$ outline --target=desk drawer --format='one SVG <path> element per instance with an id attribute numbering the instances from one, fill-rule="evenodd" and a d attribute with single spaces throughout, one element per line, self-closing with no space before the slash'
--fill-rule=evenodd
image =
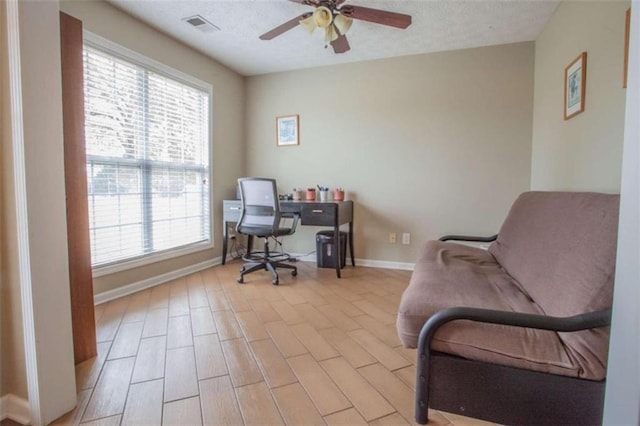
<path id="1" fill-rule="evenodd" d="M 226 222 L 236 222 L 240 219 L 241 204 L 241 200 L 223 200 L 223 220 Z"/>
<path id="2" fill-rule="evenodd" d="M 304 225 L 329 226 L 334 226 L 336 219 L 336 205 L 327 203 L 317 203 L 315 204 L 306 204 L 302 206 L 301 213 L 301 223 Z"/>

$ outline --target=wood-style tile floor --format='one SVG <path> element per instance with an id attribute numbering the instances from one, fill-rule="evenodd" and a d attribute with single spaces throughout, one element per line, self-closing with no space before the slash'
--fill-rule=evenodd
<path id="1" fill-rule="evenodd" d="M 282 270 L 279 286 L 272 286 L 269 273 L 258 272 L 247 275 L 243 285 L 235 283 L 241 262 L 234 261 L 95 307 L 99 356 L 76 367 L 79 406 L 56 424 L 114 425 L 279 425 L 323 425 L 400 425 L 413 423 L 415 350 L 403 349 L 396 335 L 395 320 L 400 296 L 408 283 L 411 272 L 360 267 L 346 267 L 342 279 L 336 279 L 334 270 L 316 268 L 315 264 L 298 262 L 299 274 L 295 277 Z M 485 423 L 477 420 L 432 411 L 430 425 L 472 425 Z"/>

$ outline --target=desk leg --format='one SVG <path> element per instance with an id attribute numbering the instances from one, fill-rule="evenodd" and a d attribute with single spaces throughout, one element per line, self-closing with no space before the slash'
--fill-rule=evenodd
<path id="1" fill-rule="evenodd" d="M 338 278 L 341 278 L 341 253 L 340 234 L 340 230 L 339 226 L 334 226 L 334 257 L 336 268 L 336 273 Z"/>
<path id="2" fill-rule="evenodd" d="M 354 246 L 353 241 L 353 221 L 349 221 L 349 225 L 348 242 L 350 254 L 351 254 L 351 260 L 352 266 L 355 266 L 355 258 L 353 246 Z"/>
<path id="3" fill-rule="evenodd" d="M 222 264 L 223 266 L 226 262 L 226 258 L 228 246 L 228 222 L 224 221 L 226 222 L 223 222 L 223 236 L 222 257 Z"/>

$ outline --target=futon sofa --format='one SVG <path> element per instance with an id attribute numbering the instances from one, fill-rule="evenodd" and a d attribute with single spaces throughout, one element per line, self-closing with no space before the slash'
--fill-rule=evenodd
<path id="1" fill-rule="evenodd" d="M 414 269 L 409 285 L 402 296 L 397 317 L 397 330 L 404 347 L 417 348 L 416 421 L 424 425 L 428 420 L 428 407 L 500 423 L 515 424 L 596 424 L 601 422 L 607 359 L 618 224 L 619 196 L 607 194 L 558 192 L 527 192 L 517 198 L 497 235 L 484 238 L 449 236 L 425 243 Z M 452 242 L 454 239 L 491 242 L 488 249 Z"/>

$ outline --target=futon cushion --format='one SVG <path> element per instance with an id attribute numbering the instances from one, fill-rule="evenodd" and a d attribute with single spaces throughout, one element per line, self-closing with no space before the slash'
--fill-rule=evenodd
<path id="1" fill-rule="evenodd" d="M 402 296 L 397 319 L 398 334 L 405 347 L 416 348 L 420 330 L 429 317 L 445 308 L 460 306 L 537 314 L 545 314 L 542 310 L 522 289 L 487 250 L 449 242 L 429 241 L 424 246 L 417 262 L 409 285 Z M 584 357 L 578 356 L 567 350 L 558 333 L 554 332 L 465 321 L 455 321 L 442 326 L 436 334 L 431 347 L 435 350 L 471 359 L 567 376 L 598 379 L 604 376 L 604 365 L 596 362 L 595 368 L 591 359 L 586 363 Z"/>
<path id="2" fill-rule="evenodd" d="M 604 309 L 611 306 L 616 250 L 619 196 L 606 194 L 557 192 L 528 192 L 521 195 L 514 203 L 500 230 L 497 240 L 489 247 L 489 251 L 526 294 L 536 301 L 546 315 L 555 316 L 569 316 Z"/>
<path id="3" fill-rule="evenodd" d="M 489 247 L 489 251 L 528 296 L 536 302 L 546 316 L 564 317 L 611 308 L 617 241 L 617 230 L 619 210 L 619 195 L 592 193 L 554 192 L 529 192 L 521 195 L 514 203 L 498 234 L 498 239 Z M 604 378 L 607 359 L 609 336 L 608 327 L 578 332 L 559 334 L 568 352 L 581 366 L 585 377 Z"/>

